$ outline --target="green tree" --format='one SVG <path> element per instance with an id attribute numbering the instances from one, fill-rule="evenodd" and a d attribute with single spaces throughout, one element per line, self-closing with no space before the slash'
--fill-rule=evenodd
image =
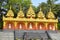
<path id="1" fill-rule="evenodd" d="M 38 7 L 38 12 L 40 9 L 41 8 L 44 13 L 47 13 L 48 9 L 48 4 L 44 2 L 42 2 Z"/>
<path id="2" fill-rule="evenodd" d="M 47 0 L 47 2 L 48 6 L 53 7 L 56 1 L 59 1 L 57 0 Z"/>
<path id="3" fill-rule="evenodd" d="M 59 0 L 47 0 L 48 7 L 50 7 L 52 9 L 53 13 L 57 14 L 57 11 L 59 10 L 55 10 L 59 7 L 56 5 L 59 5 L 54 3 L 58 1 Z"/>
<path id="4" fill-rule="evenodd" d="M 45 14 L 46 13 L 49 11 L 50 7 L 51 8 L 53 13 L 57 15 L 60 9 L 60 4 L 55 4 L 55 2 L 59 1 L 57 0 L 47 0 L 47 3 L 43 2 L 38 6 L 38 10 L 40 6 Z"/>
<path id="5" fill-rule="evenodd" d="M 3 7 L 9 9 L 10 4 L 11 5 L 14 12 L 17 13 L 19 11 L 20 7 L 20 4 L 24 10 L 27 9 L 31 2 L 31 0 L 8 0 L 8 1 L 7 5 L 6 5 Z"/>
<path id="6" fill-rule="evenodd" d="M 60 23 L 58 23 L 58 30 L 60 30 Z"/>

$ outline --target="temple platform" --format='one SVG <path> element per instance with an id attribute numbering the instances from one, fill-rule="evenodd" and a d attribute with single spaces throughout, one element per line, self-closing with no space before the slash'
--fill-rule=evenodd
<path id="1" fill-rule="evenodd" d="M 60 32 L 59 31 L 51 31 L 51 30 L 47 31 L 46 30 L 2 30 L 2 31 L 0 31 L 0 39 L 3 40 L 7 39 L 7 40 L 9 39 L 9 40 L 16 40 L 17 38 L 18 40 L 60 40 Z M 10 38 L 10 39 L 9 38 Z"/>

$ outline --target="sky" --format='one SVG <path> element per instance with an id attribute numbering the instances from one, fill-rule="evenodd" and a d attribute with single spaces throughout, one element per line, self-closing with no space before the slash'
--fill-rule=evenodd
<path id="1" fill-rule="evenodd" d="M 32 0 L 33 5 L 37 7 L 39 4 L 39 3 L 43 2 L 47 2 L 47 0 Z M 60 0 L 59 0 L 55 3 L 60 3 Z"/>

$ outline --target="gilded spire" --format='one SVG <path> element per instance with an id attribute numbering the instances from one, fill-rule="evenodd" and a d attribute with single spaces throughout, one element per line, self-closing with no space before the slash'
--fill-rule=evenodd
<path id="1" fill-rule="evenodd" d="M 43 11 L 41 9 L 40 7 L 40 11 Z"/>
<path id="2" fill-rule="evenodd" d="M 32 3 L 28 4 L 31 6 L 29 7 L 32 7 Z"/>
<path id="3" fill-rule="evenodd" d="M 27 17 L 31 17 L 29 18 L 35 17 L 35 13 L 32 7 L 32 5 L 31 3 L 27 13 Z"/>
<path id="4" fill-rule="evenodd" d="M 45 16 L 42 11 L 40 7 L 40 10 L 37 16 L 39 16 L 37 17 L 42 19 L 46 17 Z"/>
<path id="5" fill-rule="evenodd" d="M 54 19 L 55 17 L 52 11 L 51 12 L 51 7 L 50 10 L 47 15 L 47 18 L 50 19 Z"/>
<path id="6" fill-rule="evenodd" d="M 51 13 L 51 9 L 50 7 L 50 11 Z"/>
<path id="7" fill-rule="evenodd" d="M 24 17 L 24 13 L 23 13 L 21 5 L 20 6 L 20 10 L 17 15 L 17 17 L 21 18 Z"/>
<path id="8" fill-rule="evenodd" d="M 13 11 L 11 9 L 11 5 L 10 8 L 8 11 L 6 16 L 9 17 L 13 17 L 14 15 Z"/>
<path id="9" fill-rule="evenodd" d="M 20 3 L 20 10 L 22 10 L 22 7 Z"/>
<path id="10" fill-rule="evenodd" d="M 10 9 L 11 11 L 11 7 L 10 5 Z"/>

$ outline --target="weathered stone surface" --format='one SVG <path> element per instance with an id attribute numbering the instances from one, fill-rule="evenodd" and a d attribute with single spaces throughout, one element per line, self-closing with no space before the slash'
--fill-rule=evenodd
<path id="1" fill-rule="evenodd" d="M 5 31 L 6 32 L 1 31 L 3 32 L 0 32 L 0 40 L 14 40 L 14 33 L 13 32 L 9 32 Z"/>
<path id="2" fill-rule="evenodd" d="M 14 40 L 14 37 L 16 39 L 17 37 L 18 40 L 22 39 L 21 40 L 25 39 L 23 40 L 27 40 L 34 39 L 32 40 L 36 39 L 43 40 L 48 40 L 49 36 L 51 40 L 60 40 L 60 32 L 56 31 L 50 31 L 38 30 L 14 30 L 16 31 L 12 30 L 14 31 L 10 30 L 2 30 L 4 31 L 0 31 L 0 40 Z"/>
<path id="3" fill-rule="evenodd" d="M 22 38 L 26 40 L 27 38 L 27 40 L 32 39 L 39 39 L 43 38 L 43 40 L 44 40 L 48 39 L 48 37 L 46 33 L 44 32 L 46 31 L 40 30 L 19 30 L 15 31 L 15 36 L 16 38 L 21 39 Z"/>
<path id="4" fill-rule="evenodd" d="M 56 31 L 48 31 L 48 33 L 49 37 L 53 40 L 60 40 L 60 32 Z"/>

